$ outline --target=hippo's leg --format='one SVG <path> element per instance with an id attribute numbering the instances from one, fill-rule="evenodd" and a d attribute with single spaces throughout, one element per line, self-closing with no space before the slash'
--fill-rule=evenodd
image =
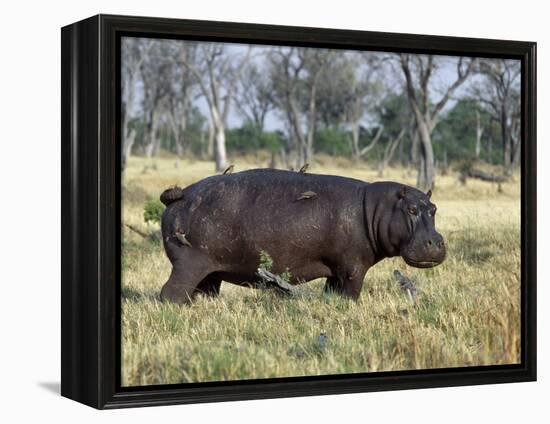
<path id="1" fill-rule="evenodd" d="M 343 287 L 342 280 L 336 277 L 328 277 L 325 284 L 324 291 L 327 293 L 337 293 L 342 294 L 342 289 Z"/>
<path id="2" fill-rule="evenodd" d="M 190 253 L 186 253 L 173 262 L 173 266 L 171 274 L 168 280 L 162 288 L 160 296 L 163 301 L 168 301 L 179 304 L 186 304 L 191 303 L 197 293 L 198 285 L 214 271 L 209 261 L 200 254 L 196 254 L 189 250 Z"/>
<path id="3" fill-rule="evenodd" d="M 363 284 L 364 274 L 362 276 L 353 278 L 348 277 L 344 284 L 343 290 L 342 294 L 356 301 L 359 297 L 362 289 Z"/>
<path id="4" fill-rule="evenodd" d="M 353 268 L 352 270 L 340 269 L 334 273 L 334 276 L 326 279 L 325 292 L 334 292 L 346 297 L 352 298 L 354 300 L 358 299 L 363 285 L 363 281 L 366 273 L 364 269 Z"/>
<path id="5" fill-rule="evenodd" d="M 210 297 L 215 297 L 219 295 L 221 283 L 221 279 L 216 277 L 213 273 L 201 281 L 198 285 L 196 290 L 198 294 L 201 294 Z"/>

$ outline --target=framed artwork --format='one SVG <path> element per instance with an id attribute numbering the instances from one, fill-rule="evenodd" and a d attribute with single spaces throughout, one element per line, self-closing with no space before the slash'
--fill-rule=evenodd
<path id="1" fill-rule="evenodd" d="M 108 408 L 526 381 L 536 380 L 536 43 L 525 42 L 171 19 L 99 15 L 62 28 L 62 395 L 97 408 Z"/>

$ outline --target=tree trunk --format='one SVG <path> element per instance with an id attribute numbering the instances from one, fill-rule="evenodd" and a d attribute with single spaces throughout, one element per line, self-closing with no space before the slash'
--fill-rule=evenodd
<path id="1" fill-rule="evenodd" d="M 227 167 L 227 161 L 225 139 L 225 129 L 222 123 L 221 127 L 216 128 L 215 143 L 215 153 L 216 171 L 224 171 Z"/>
<path id="2" fill-rule="evenodd" d="M 397 159 L 402 166 L 406 163 L 408 163 L 408 158 L 405 158 L 404 149 L 404 144 L 406 143 L 400 142 L 398 145 L 397 154 L 396 152 L 397 158 Z"/>
<path id="3" fill-rule="evenodd" d="M 174 131 L 175 141 L 176 153 L 178 157 L 183 156 L 186 150 L 186 146 L 185 133 L 187 126 L 187 120 L 186 111 L 184 109 L 178 125 L 174 117 L 174 127 L 173 125 Z"/>
<path id="4" fill-rule="evenodd" d="M 182 157 L 184 153 L 183 142 L 183 137 L 180 133 L 180 131 L 178 131 L 176 135 L 175 133 L 175 141 L 176 155 L 180 158 Z"/>
<path id="5" fill-rule="evenodd" d="M 476 159 L 480 159 L 481 147 L 481 139 L 484 131 L 481 125 L 481 120 L 479 111 L 476 111 L 476 136 L 475 155 Z"/>
<path id="6" fill-rule="evenodd" d="M 418 131 L 415 126 L 411 131 L 410 134 L 411 139 L 410 154 L 410 160 L 412 164 L 416 166 L 418 163 L 418 158 L 419 142 Z"/>
<path id="7" fill-rule="evenodd" d="M 158 125 L 158 115 L 157 117 L 155 126 L 155 130 L 154 135 L 155 133 L 152 154 L 152 156 L 157 156 L 160 149 L 161 139 L 159 132 Z"/>
<path id="8" fill-rule="evenodd" d="M 493 141 L 492 136 L 489 136 L 487 151 L 488 159 L 487 163 L 492 164 L 493 162 L 493 157 L 492 159 L 493 153 L 492 149 L 493 145 Z"/>
<path id="9" fill-rule="evenodd" d="M 301 168 L 305 162 L 305 155 L 306 141 L 301 131 L 299 119 L 299 112 L 294 100 L 290 99 L 288 103 L 288 109 L 287 113 L 292 133 L 291 136 L 292 144 L 297 152 L 296 157 L 295 165 L 297 169 Z"/>
<path id="10" fill-rule="evenodd" d="M 360 158 L 359 141 L 359 134 L 360 126 L 358 121 L 352 123 L 351 130 L 351 134 L 352 148 L 353 158 L 355 162 L 358 162 Z"/>
<path id="11" fill-rule="evenodd" d="M 149 143 L 145 146 L 144 153 L 145 151 L 145 155 L 149 160 L 152 156 L 153 152 L 153 144 L 150 140 Z M 148 136 L 151 137 L 151 136 L 152 135 Z"/>
<path id="12" fill-rule="evenodd" d="M 370 143 L 370 144 L 361 149 L 359 153 L 359 157 L 364 155 L 374 148 L 377 143 L 380 139 L 383 131 L 383 127 L 379 127 L 379 128 L 376 134 Z"/>
<path id="13" fill-rule="evenodd" d="M 503 106 L 501 110 L 501 118 L 500 122 L 501 126 L 501 135 L 503 150 L 503 165 L 505 170 L 509 170 L 511 165 L 511 146 L 510 137 L 508 129 L 508 118 L 506 110 L 506 106 Z"/>
<path id="14" fill-rule="evenodd" d="M 519 164 L 521 153 L 520 143 L 519 138 L 517 140 L 513 138 L 512 139 L 512 151 L 511 164 L 511 168 L 510 172 L 513 172 Z"/>
<path id="15" fill-rule="evenodd" d="M 396 138 L 389 141 L 384 151 L 384 155 L 381 158 L 379 164 L 379 176 L 382 177 L 385 169 L 391 161 L 395 153 L 397 147 L 400 143 L 405 133 L 405 129 L 402 129 Z"/>
<path id="16" fill-rule="evenodd" d="M 309 134 L 308 135 L 305 151 L 304 159 L 304 163 L 310 163 L 313 159 L 314 153 L 313 146 L 314 134 L 314 130 L 311 130 Z"/>
<path id="17" fill-rule="evenodd" d="M 417 183 L 417 187 L 424 191 L 434 189 L 435 169 L 434 156 L 430 133 L 424 120 L 419 122 L 417 122 L 419 135 L 421 146 L 420 153 L 421 153 Z"/>
<path id="18" fill-rule="evenodd" d="M 121 134 L 122 140 L 122 150 L 121 167 L 123 171 L 125 167 L 127 162 L 127 160 L 131 149 L 132 148 L 128 149 L 127 145 L 129 141 L 128 138 L 128 121 L 129 121 L 128 117 L 127 108 L 126 104 L 123 101 L 121 106 L 122 124 Z"/>
<path id="19" fill-rule="evenodd" d="M 289 162 L 288 157 L 286 151 L 284 147 L 281 147 L 280 152 L 281 157 L 281 161 L 284 167 L 287 169 L 289 168 Z"/>
<path id="20" fill-rule="evenodd" d="M 506 170 L 510 169 L 511 165 L 511 153 L 510 144 L 508 138 L 508 137 L 504 138 L 503 139 L 503 165 Z"/>
<path id="21" fill-rule="evenodd" d="M 206 154 L 209 159 L 212 159 L 214 154 L 214 137 L 215 133 L 213 124 L 210 121 L 208 128 L 208 135 L 206 149 Z"/>
<path id="22" fill-rule="evenodd" d="M 156 120 L 157 120 L 154 108 L 149 114 L 149 121 L 147 124 L 147 136 L 146 134 L 147 143 L 145 146 L 145 157 L 150 158 L 153 156 L 153 150 L 155 142 L 157 127 Z"/>
<path id="23" fill-rule="evenodd" d="M 203 161 L 206 157 L 206 150 L 207 150 L 205 133 L 203 129 L 201 129 L 200 134 L 200 149 L 201 159 L 203 159 Z"/>
<path id="24" fill-rule="evenodd" d="M 455 81 L 449 85 L 441 98 L 435 105 L 431 111 L 429 105 L 429 93 L 428 86 L 431 75 L 432 76 L 435 66 L 432 56 L 428 56 L 426 62 L 418 58 L 420 64 L 417 69 L 420 82 L 416 88 L 414 79 L 411 73 L 410 61 L 410 57 L 404 53 L 400 55 L 402 69 L 405 77 L 407 94 L 412 111 L 414 115 L 420 140 L 421 147 L 420 151 L 421 155 L 417 183 L 418 187 L 424 190 L 433 188 L 435 176 L 435 168 L 433 150 L 431 139 L 431 134 L 436 124 L 438 115 L 440 114 L 456 89 L 464 82 L 472 70 L 475 64 L 475 60 L 471 59 L 466 70 L 461 68 L 463 58 L 460 58 L 457 64 L 457 77 Z M 417 91 L 420 91 L 421 99 L 417 98 Z"/>
<path id="25" fill-rule="evenodd" d="M 305 149 L 304 154 L 304 163 L 309 163 L 313 158 L 313 146 L 315 129 L 316 119 L 316 103 L 317 81 L 317 75 L 313 81 L 310 94 L 308 116 L 308 125 L 307 132 Z"/>
<path id="26" fill-rule="evenodd" d="M 442 172 L 440 173 L 443 175 L 447 175 L 449 166 L 448 161 L 447 148 L 445 147 L 443 154 Z"/>
<path id="27" fill-rule="evenodd" d="M 214 133 L 214 148 L 215 168 L 217 172 L 224 171 L 227 167 L 227 156 L 226 152 L 225 129 L 225 125 L 223 121 L 219 112 L 215 106 L 211 105 L 211 114 L 213 119 Z"/>
<path id="28" fill-rule="evenodd" d="M 125 86 L 128 91 L 127 98 L 122 107 L 123 122 L 122 129 L 122 141 L 123 147 L 122 152 L 122 170 L 124 170 L 133 145 L 135 141 L 135 131 L 133 131 L 133 136 L 129 128 L 130 116 L 129 112 L 133 106 L 135 95 L 135 82 L 137 69 L 131 72 L 128 79 L 128 84 Z"/>
<path id="29" fill-rule="evenodd" d="M 276 156 L 275 152 L 273 151 L 271 151 L 271 155 L 268 167 L 272 169 L 274 169 L 277 167 Z"/>
<path id="30" fill-rule="evenodd" d="M 131 153 L 131 150 L 134 144 L 136 135 L 136 131 L 132 128 L 129 133 L 125 138 L 123 149 L 122 158 L 122 169 L 124 170 L 127 164 L 128 159 Z"/>
<path id="31" fill-rule="evenodd" d="M 300 169 L 305 163 L 305 155 L 304 153 L 305 147 L 303 143 L 300 143 L 299 147 L 298 148 L 298 155 L 297 153 L 296 158 L 295 165 L 296 169 Z"/>
<path id="32" fill-rule="evenodd" d="M 169 117 L 169 121 L 174 139 L 174 141 L 175 151 L 178 158 L 180 158 L 183 154 L 181 142 L 180 138 L 181 138 L 180 126 L 178 124 L 174 115 L 172 113 Z"/>
<path id="33" fill-rule="evenodd" d="M 515 170 L 520 160 L 521 154 L 521 123 L 519 116 L 512 119 L 512 123 L 510 127 L 510 133 L 511 155 L 511 173 Z"/>
<path id="34" fill-rule="evenodd" d="M 424 185 L 426 180 L 426 175 L 425 160 L 423 155 L 420 155 L 417 162 L 417 170 L 418 168 L 417 177 L 417 181 L 416 185 L 418 188 L 422 187 L 423 183 Z"/>
<path id="35" fill-rule="evenodd" d="M 466 172 L 467 176 L 467 177 L 474 178 L 484 181 L 488 182 L 492 182 L 501 183 L 506 181 L 510 178 L 505 174 L 506 175 L 499 175 L 489 174 L 483 171 L 475 169 L 470 169 L 470 170 Z"/>
<path id="36" fill-rule="evenodd" d="M 150 114 L 150 120 L 147 127 L 148 128 L 148 132 L 147 136 L 148 142 L 145 148 L 145 156 L 150 159 L 156 152 L 158 148 L 157 132 L 158 128 L 158 113 L 155 107 Z"/>

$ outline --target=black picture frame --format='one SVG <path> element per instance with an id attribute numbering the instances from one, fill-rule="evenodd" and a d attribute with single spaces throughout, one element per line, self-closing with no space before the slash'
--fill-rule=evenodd
<path id="1" fill-rule="evenodd" d="M 62 57 L 61 125 L 62 163 L 62 283 L 62 356 L 61 395 L 96 408 L 111 408 L 315 395 L 435 387 L 536 381 L 536 42 L 525 42 L 266 25 L 105 15 L 98 15 L 65 27 L 61 31 Z M 522 68 L 521 91 L 522 110 L 521 203 L 521 363 L 516 365 L 484 366 L 361 374 L 287 378 L 122 388 L 120 382 L 120 175 L 120 37 L 126 35 L 167 38 L 391 51 L 520 59 Z"/>

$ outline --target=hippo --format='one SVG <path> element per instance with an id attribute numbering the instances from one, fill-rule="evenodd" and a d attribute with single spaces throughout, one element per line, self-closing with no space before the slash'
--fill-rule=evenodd
<path id="1" fill-rule="evenodd" d="M 161 223 L 164 249 L 172 265 L 171 275 L 161 290 L 161 299 L 181 304 L 191 303 L 198 294 L 218 296 L 222 281 L 254 288 L 259 284 L 257 272 L 262 252 L 266 252 L 272 260 L 271 272 L 275 274 L 289 273 L 291 285 L 326 277 L 325 290 L 355 299 L 359 297 L 367 270 L 384 258 L 401 256 L 408 265 L 420 268 L 433 267 L 445 261 L 446 249 L 443 237 L 435 229 L 436 206 L 430 201 L 431 191 L 425 193 L 415 188 L 395 182 L 366 182 L 346 177 L 270 169 L 255 169 L 235 173 L 208 177 L 185 188 L 173 187 L 162 192 L 161 200 L 166 206 Z"/>

